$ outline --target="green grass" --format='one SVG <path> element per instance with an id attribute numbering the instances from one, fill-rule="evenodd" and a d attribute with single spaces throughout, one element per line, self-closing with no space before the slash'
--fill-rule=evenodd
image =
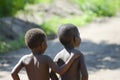
<path id="1" fill-rule="evenodd" d="M 117 13 L 115 12 L 119 10 L 118 9 L 120 10 L 120 0 L 72 0 L 70 1 L 74 2 L 79 5 L 80 9 L 82 9 L 84 12 L 88 12 L 86 13 L 90 12 L 97 15 L 98 16 L 113 16 Z"/>
<path id="2" fill-rule="evenodd" d="M 10 47 L 10 45 L 3 41 L 0 41 L 0 53 L 3 53 L 8 51 Z"/>
<path id="3" fill-rule="evenodd" d="M 92 21 L 92 20 L 96 17 L 90 14 L 86 14 L 82 16 L 72 16 L 67 18 L 63 18 L 56 16 L 55 16 L 49 20 L 45 22 L 41 25 L 43 29 L 48 35 L 51 34 L 57 34 L 58 29 L 61 24 L 71 23 L 79 27 L 84 25 Z"/>
<path id="4" fill-rule="evenodd" d="M 54 1 L 52 0 L 30 0 L 31 5 L 32 4 L 36 4 L 41 3 L 41 4 L 46 3 L 50 3 Z"/>
<path id="5" fill-rule="evenodd" d="M 0 54 L 5 53 L 9 51 L 16 50 L 24 46 L 25 46 L 24 40 L 24 36 L 22 35 L 18 40 L 8 41 L 7 42 L 5 41 L 0 40 Z"/>

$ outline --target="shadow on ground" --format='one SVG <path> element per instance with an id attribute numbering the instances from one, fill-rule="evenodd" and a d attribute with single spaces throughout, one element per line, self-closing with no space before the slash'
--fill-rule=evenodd
<path id="1" fill-rule="evenodd" d="M 107 44 L 106 42 L 102 42 L 99 44 L 94 43 L 90 41 L 87 40 L 85 41 L 81 44 L 81 49 L 80 47 L 81 51 L 85 54 L 86 63 L 88 67 L 88 70 L 91 71 L 95 71 L 101 69 L 116 69 L 120 68 L 120 45 L 114 44 Z"/>

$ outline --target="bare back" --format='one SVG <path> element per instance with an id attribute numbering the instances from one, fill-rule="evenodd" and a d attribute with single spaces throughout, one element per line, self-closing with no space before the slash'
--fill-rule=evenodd
<path id="1" fill-rule="evenodd" d="M 26 69 L 27 73 L 28 76 L 30 80 L 49 80 L 49 70 L 48 61 L 48 57 L 45 55 L 29 55 L 25 56 L 25 58 L 23 59 L 23 63 Z"/>
<path id="2" fill-rule="evenodd" d="M 76 50 L 71 51 L 75 54 L 78 53 L 81 55 L 80 58 L 78 58 L 73 62 L 71 66 L 68 70 L 64 75 L 61 75 L 62 80 L 81 80 L 80 77 L 81 74 L 80 73 L 83 67 L 84 70 L 84 67 L 80 66 L 83 64 L 84 66 L 84 62 L 82 62 L 82 58 L 83 60 L 82 56 L 83 57 L 81 52 L 77 50 Z M 56 55 L 54 61 L 55 59 L 55 63 L 56 61 L 59 66 L 63 65 L 70 56 L 70 53 L 66 50 L 64 49 Z M 86 68 L 85 67 L 85 69 L 86 69 Z"/>

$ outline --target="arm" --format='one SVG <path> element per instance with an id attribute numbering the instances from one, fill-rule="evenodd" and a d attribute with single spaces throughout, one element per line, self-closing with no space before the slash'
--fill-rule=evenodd
<path id="1" fill-rule="evenodd" d="M 65 64 L 60 67 L 53 62 L 51 58 L 49 58 L 49 63 L 48 63 L 51 69 L 55 72 L 59 73 L 61 75 L 65 73 L 69 68 L 74 60 L 80 56 L 80 54 L 71 54 L 70 58 L 67 60 Z"/>
<path id="2" fill-rule="evenodd" d="M 82 76 L 82 80 L 88 80 L 88 74 L 87 70 L 84 59 L 84 55 L 82 54 L 81 53 L 80 60 L 80 68 Z"/>
<path id="3" fill-rule="evenodd" d="M 54 71 L 50 71 L 50 76 L 51 80 L 59 80 L 59 78 L 58 77 Z"/>
<path id="4" fill-rule="evenodd" d="M 55 72 L 51 70 L 50 72 L 50 76 L 51 80 L 58 80 L 59 78 L 57 77 L 59 77 Z M 54 62 L 59 66 L 61 66 L 65 64 L 65 63 L 62 59 L 58 59 L 57 57 L 57 60 L 55 56 L 55 60 L 54 58 L 55 61 Z"/>
<path id="5" fill-rule="evenodd" d="M 19 76 L 18 75 L 19 71 L 23 68 L 23 65 L 22 60 L 20 60 L 13 69 L 11 73 L 11 75 L 13 79 L 14 80 L 20 80 Z"/>

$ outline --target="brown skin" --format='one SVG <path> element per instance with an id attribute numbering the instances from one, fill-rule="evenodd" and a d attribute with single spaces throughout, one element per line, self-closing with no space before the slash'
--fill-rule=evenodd
<path id="1" fill-rule="evenodd" d="M 74 48 L 79 46 L 81 42 L 81 37 L 80 39 L 79 34 L 77 30 L 76 33 L 75 38 L 70 42 L 72 43 L 68 45 L 70 46 L 64 47 L 66 48 L 62 50 L 55 56 L 54 61 L 60 66 L 64 65 L 67 60 L 68 58 L 69 60 L 69 58 L 71 54 L 71 53 L 76 54 L 80 54 L 80 57 L 75 60 L 67 72 L 64 73 L 66 74 L 60 75 L 62 80 L 88 80 L 88 74 L 85 63 L 84 59 L 84 55 L 78 50 L 74 49 Z M 56 74 L 55 75 L 54 70 L 53 72 L 52 70 L 50 75 L 52 80 L 58 80 L 58 78 Z"/>
<path id="2" fill-rule="evenodd" d="M 65 64 L 66 65 L 60 66 L 62 67 L 57 66 L 49 56 L 41 54 L 42 52 L 43 54 L 47 47 L 46 39 L 42 44 L 41 46 L 36 49 L 32 50 L 32 53 L 34 54 L 31 54 L 23 56 L 13 69 L 11 73 L 13 80 L 20 80 L 19 76 L 18 75 L 18 74 L 23 67 L 25 67 L 29 80 L 49 80 L 49 69 L 50 67 L 53 71 L 58 73 L 62 75 L 64 73 L 68 70 L 74 60 L 80 56 L 79 54 L 76 55 L 72 54 Z"/>
<path id="3" fill-rule="evenodd" d="M 84 60 L 84 58 L 83 54 L 79 51 L 74 49 L 72 52 L 75 54 L 78 53 L 80 54 L 80 57 L 74 61 L 74 62 L 71 66 L 69 70 L 66 72 L 64 73 L 66 74 L 61 75 L 62 80 L 88 80 L 88 75 L 86 67 Z M 64 64 L 70 56 L 72 54 L 70 53 L 65 49 L 64 49 L 56 55 L 54 61 L 60 66 L 64 65 Z M 82 79 L 80 79 L 80 75 L 82 75 Z M 56 79 L 51 79 L 54 80 L 58 80 Z M 53 75 L 52 77 L 54 78 Z M 55 77 L 57 77 L 56 75 Z"/>

